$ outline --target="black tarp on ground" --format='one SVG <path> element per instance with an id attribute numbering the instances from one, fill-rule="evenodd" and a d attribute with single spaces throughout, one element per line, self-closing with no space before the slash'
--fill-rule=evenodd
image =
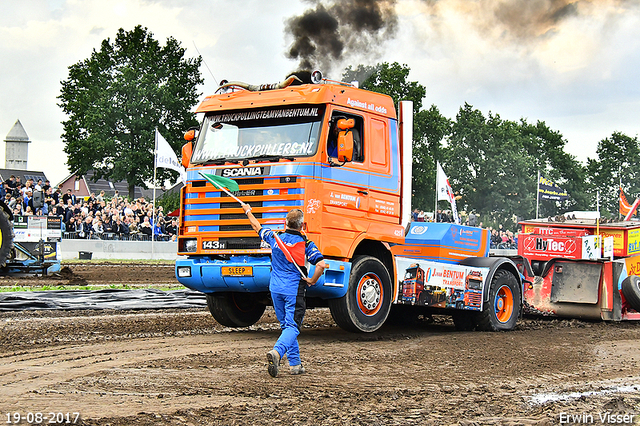
<path id="1" fill-rule="evenodd" d="M 153 289 L 124 290 L 118 289 L 107 289 L 103 290 L 69 290 L 14 292 L 0 293 L 0 311 L 13 311 L 43 309 L 75 310 L 102 309 L 161 309 L 206 307 L 206 299 L 203 293 L 186 290 L 165 291 Z"/>

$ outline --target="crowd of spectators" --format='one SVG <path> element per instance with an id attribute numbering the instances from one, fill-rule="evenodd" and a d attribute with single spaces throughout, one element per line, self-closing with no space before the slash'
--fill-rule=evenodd
<path id="1" fill-rule="evenodd" d="M 96 196 L 94 192 L 87 198 L 77 198 L 69 188 L 64 194 L 61 187 L 53 188 L 48 181 L 39 180 L 35 183 L 30 179 L 23 183 L 13 175 L 2 183 L 0 197 L 16 216 L 38 215 L 43 216 L 56 216 L 61 218 L 63 238 L 101 239 L 140 240 L 157 240 L 175 240 L 177 232 L 177 220 L 165 216 L 161 206 L 156 209 L 154 218 L 153 205 L 142 197 L 132 201 L 119 196 L 118 191 L 109 200 L 103 190 Z"/>
<path id="2" fill-rule="evenodd" d="M 497 229 L 490 227 L 486 228 L 490 231 L 490 249 L 517 249 L 517 233 L 504 229 L 500 224 Z M 412 213 L 412 220 L 419 222 L 443 222 L 454 223 L 452 212 L 448 210 L 438 210 L 434 216 L 431 212 L 426 213 L 416 208 Z M 461 214 L 461 220 L 464 225 L 483 228 L 483 223 L 478 218 L 477 214 L 472 211 L 468 214 Z"/>
<path id="3" fill-rule="evenodd" d="M 517 234 L 515 234 L 511 231 L 502 229 L 502 225 L 499 225 L 499 229 L 487 228 L 491 231 L 490 244 L 490 248 L 495 249 L 517 249 Z"/>

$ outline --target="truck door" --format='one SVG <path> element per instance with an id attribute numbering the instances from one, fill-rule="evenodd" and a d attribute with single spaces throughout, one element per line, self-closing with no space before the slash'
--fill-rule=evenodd
<path id="1" fill-rule="evenodd" d="M 322 169 L 323 216 L 322 221 L 323 232 L 330 232 L 332 238 L 340 240 L 349 247 L 356 237 L 360 234 L 367 231 L 368 225 L 367 215 L 369 208 L 369 172 L 366 160 L 366 148 L 365 121 L 363 117 L 355 114 L 340 110 L 333 110 L 330 117 L 329 132 Z M 354 119 L 354 127 L 349 131 L 353 132 L 353 156 L 352 161 L 343 163 L 337 160 L 335 147 L 337 136 L 336 123 L 339 118 Z"/>
<path id="2" fill-rule="evenodd" d="M 400 169 L 397 135 L 396 128 L 390 129 L 392 122 L 372 115 L 368 123 L 368 144 L 364 147 L 366 155 L 365 163 L 370 175 L 369 180 L 369 197 L 368 216 L 371 222 L 381 224 L 398 223 L 400 214 L 399 197 L 400 184 L 399 167 Z"/>

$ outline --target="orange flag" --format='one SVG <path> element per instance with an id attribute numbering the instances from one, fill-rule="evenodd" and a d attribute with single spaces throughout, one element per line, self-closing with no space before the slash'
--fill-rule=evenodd
<path id="1" fill-rule="evenodd" d="M 628 203 L 628 202 L 621 187 L 620 188 L 619 210 L 619 211 L 621 215 L 626 217 L 629 213 L 631 211 L 632 205 Z M 634 214 L 636 214 L 637 206 L 633 213 Z"/>

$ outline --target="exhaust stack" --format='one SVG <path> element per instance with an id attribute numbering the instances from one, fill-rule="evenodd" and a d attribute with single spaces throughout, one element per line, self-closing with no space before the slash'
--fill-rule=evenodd
<path id="1" fill-rule="evenodd" d="M 400 212 L 401 224 L 407 231 L 411 220 L 412 179 L 412 147 L 413 125 L 413 101 L 400 101 L 399 106 L 399 129 L 401 156 L 401 210 Z"/>

